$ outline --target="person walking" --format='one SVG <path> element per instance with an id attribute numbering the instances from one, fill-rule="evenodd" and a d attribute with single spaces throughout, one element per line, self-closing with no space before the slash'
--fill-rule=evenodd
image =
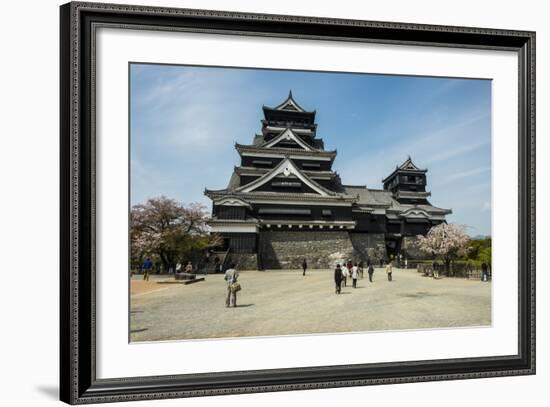
<path id="1" fill-rule="evenodd" d="M 373 278 L 374 268 L 372 264 L 369 264 L 368 266 L 368 270 L 369 282 L 371 283 L 373 282 Z"/>
<path id="2" fill-rule="evenodd" d="M 438 263 L 434 261 L 432 267 L 433 265 L 433 277 L 434 279 L 438 279 L 439 277 L 439 267 Z"/>
<path id="3" fill-rule="evenodd" d="M 393 265 L 393 261 L 391 259 L 386 266 L 385 270 L 387 275 L 388 281 L 391 282 L 392 280 Z"/>
<path id="4" fill-rule="evenodd" d="M 239 277 L 239 274 L 235 267 L 233 262 L 226 271 L 224 275 L 224 279 L 226 282 L 227 286 L 226 299 L 225 304 L 227 308 L 231 306 L 236 307 L 237 297 L 237 291 L 234 285 L 237 281 Z"/>
<path id="5" fill-rule="evenodd" d="M 153 263 L 150 258 L 148 258 L 144 261 L 143 265 L 144 273 L 143 278 L 145 281 L 149 281 L 149 276 L 153 266 Z"/>
<path id="6" fill-rule="evenodd" d="M 344 287 L 347 287 L 347 278 L 349 275 L 349 270 L 345 264 L 341 267 L 342 275 L 342 279 Z"/>
<path id="7" fill-rule="evenodd" d="M 336 287 L 335 293 L 338 294 L 342 293 L 341 292 L 341 285 L 343 278 L 342 268 L 341 268 L 340 264 L 337 264 L 334 274 L 335 285 Z"/>
<path id="8" fill-rule="evenodd" d="M 484 261 L 481 265 L 482 272 L 481 275 L 481 281 L 488 281 L 488 266 Z"/>
<path id="9" fill-rule="evenodd" d="M 364 264 L 362 260 L 359 264 L 359 273 L 362 280 L 364 276 Z"/>
<path id="10" fill-rule="evenodd" d="M 306 259 L 304 258 L 302 263 L 303 275 L 304 276 L 305 276 L 307 268 L 308 267 Z"/>
<path id="11" fill-rule="evenodd" d="M 352 267 L 351 271 L 352 283 L 353 288 L 357 288 L 357 281 L 359 274 L 359 269 L 357 263 L 355 263 Z"/>

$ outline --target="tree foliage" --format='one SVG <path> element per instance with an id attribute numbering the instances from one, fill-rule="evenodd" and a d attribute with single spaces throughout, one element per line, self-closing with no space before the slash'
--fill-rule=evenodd
<path id="1" fill-rule="evenodd" d="M 483 262 L 490 266 L 492 262 L 491 260 L 492 252 L 492 242 L 491 238 L 486 238 L 484 239 L 470 240 L 467 245 L 465 258 L 470 261 L 476 266 L 479 267 Z"/>
<path id="2" fill-rule="evenodd" d="M 187 206 L 164 196 L 150 199 L 145 203 L 133 206 L 131 211 L 130 226 L 131 256 L 134 264 L 139 263 L 146 257 L 151 257 L 154 261 L 162 263 L 165 269 L 173 266 L 178 262 L 184 262 L 195 259 L 207 249 L 218 245 L 222 242 L 218 235 L 209 234 L 207 226 L 208 215 L 204 206 L 197 203 L 193 203 Z"/>
<path id="3" fill-rule="evenodd" d="M 469 238 L 465 232 L 466 227 L 461 225 L 442 223 L 431 228 L 428 232 L 426 236 L 419 235 L 417 242 L 418 249 L 425 254 L 434 258 L 443 260 L 448 270 L 451 262 L 455 259 L 466 254 L 466 250 Z"/>

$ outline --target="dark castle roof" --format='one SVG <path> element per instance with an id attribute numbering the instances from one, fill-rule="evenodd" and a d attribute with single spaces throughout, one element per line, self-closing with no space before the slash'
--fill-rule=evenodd
<path id="1" fill-rule="evenodd" d="M 352 211 L 384 215 L 391 219 L 406 218 L 414 219 L 425 218 L 443 220 L 445 215 L 450 214 L 451 210 L 434 207 L 426 199 L 431 193 L 423 191 L 371 189 L 364 185 L 342 185 L 339 175 L 330 168 L 338 152 L 324 150 L 323 140 L 315 138 L 316 133 L 314 120 L 315 112 L 307 112 L 294 100 L 291 91 L 286 100 L 274 108 L 264 106 L 263 110 L 267 121 L 263 121 L 263 134 L 256 134 L 250 145 L 236 143 L 235 147 L 241 156 L 245 154 L 254 158 L 265 157 L 283 158 L 272 168 L 245 166 L 243 159 L 240 166 L 235 167 L 226 188 L 219 190 L 205 190 L 205 194 L 215 202 L 220 202 L 229 197 L 241 200 L 247 204 L 261 204 L 274 202 L 284 205 L 285 201 L 323 204 L 352 206 Z M 383 184 L 400 174 L 425 174 L 427 169 L 418 168 L 409 157 L 383 180 Z M 279 178 L 285 179 L 292 183 L 299 181 L 308 186 L 299 192 L 275 191 L 265 187 Z M 316 159 L 330 161 L 330 165 L 316 169 L 302 168 L 302 158 L 304 162 Z M 300 127 L 303 122 L 308 122 L 309 128 Z M 242 176 L 248 177 L 243 185 Z M 296 120 L 297 126 L 293 127 L 293 120 Z"/>
<path id="2" fill-rule="evenodd" d="M 410 156 L 409 156 L 407 160 L 404 161 L 401 165 L 397 166 L 393 172 L 382 180 L 383 184 L 384 183 L 394 177 L 397 173 L 402 172 L 412 173 L 410 172 L 418 173 L 426 173 L 428 169 L 421 169 L 413 163 L 413 162 Z"/>
<path id="3" fill-rule="evenodd" d="M 296 148 L 284 148 L 272 147 L 267 150 L 259 146 L 253 145 L 247 145 L 235 143 L 235 147 L 240 154 L 244 152 L 254 153 L 261 154 L 266 154 L 266 153 L 282 155 L 284 156 L 289 155 L 295 155 L 308 156 L 313 158 L 316 157 L 326 157 L 331 158 L 333 161 L 337 154 L 337 150 L 320 150 L 314 149 L 310 151 L 302 149 Z"/>

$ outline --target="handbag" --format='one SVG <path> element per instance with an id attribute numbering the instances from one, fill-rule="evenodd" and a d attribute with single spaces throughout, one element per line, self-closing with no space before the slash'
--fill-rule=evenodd
<path id="1" fill-rule="evenodd" d="M 242 287 L 241 286 L 239 282 L 235 282 L 230 285 L 230 290 L 235 293 L 241 290 Z"/>

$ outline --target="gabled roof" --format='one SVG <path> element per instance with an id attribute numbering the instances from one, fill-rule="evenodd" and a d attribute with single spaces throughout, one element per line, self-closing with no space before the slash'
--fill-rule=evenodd
<path id="1" fill-rule="evenodd" d="M 305 112 L 305 110 L 293 99 L 292 95 L 292 91 L 290 90 L 288 96 L 286 100 L 276 107 L 275 106 L 274 110 L 288 110 L 292 111 Z"/>
<path id="2" fill-rule="evenodd" d="M 396 214 L 403 217 L 406 217 L 412 214 L 420 214 L 424 212 L 431 216 L 444 216 L 452 213 L 452 209 L 445 209 L 434 206 L 430 204 L 402 204 L 398 203 L 389 208 L 388 207 L 388 211 Z"/>
<path id="3" fill-rule="evenodd" d="M 314 149 L 305 142 L 298 136 L 289 128 L 284 129 L 280 134 L 269 141 L 264 143 L 261 147 L 270 148 L 276 146 L 279 142 L 292 140 L 299 146 L 303 149 L 307 151 L 311 151 Z"/>
<path id="4" fill-rule="evenodd" d="M 318 194 L 322 196 L 334 196 L 336 193 L 327 189 L 316 182 L 302 172 L 289 158 L 285 158 L 275 167 L 270 171 L 253 181 L 236 189 L 236 192 L 248 193 L 253 191 L 265 184 L 277 176 L 283 175 L 285 177 L 293 176 L 297 178 Z"/>
<path id="5" fill-rule="evenodd" d="M 419 171 L 423 171 L 424 172 L 428 170 L 424 169 L 421 169 L 413 163 L 413 162 L 410 156 L 408 156 L 407 160 L 398 167 L 398 169 L 405 170 Z"/>
<path id="6" fill-rule="evenodd" d="M 382 180 L 383 183 L 390 179 L 397 173 L 403 171 L 409 172 L 426 173 L 428 169 L 421 169 L 417 166 L 415 165 L 410 156 L 401 164 L 401 165 L 397 166 L 393 172 Z"/>
<path id="7" fill-rule="evenodd" d="M 271 107 L 263 106 L 264 113 L 272 115 L 277 113 L 292 117 L 298 118 L 298 117 L 302 118 L 307 117 L 313 124 L 316 111 L 307 111 L 304 109 L 293 99 L 292 92 L 290 91 L 287 99 L 277 106 L 275 107 Z"/>
<path id="8" fill-rule="evenodd" d="M 246 207 L 251 209 L 252 208 L 250 204 L 246 201 L 240 198 L 227 195 L 220 199 L 214 200 L 214 204 L 216 205 L 231 206 Z"/>

